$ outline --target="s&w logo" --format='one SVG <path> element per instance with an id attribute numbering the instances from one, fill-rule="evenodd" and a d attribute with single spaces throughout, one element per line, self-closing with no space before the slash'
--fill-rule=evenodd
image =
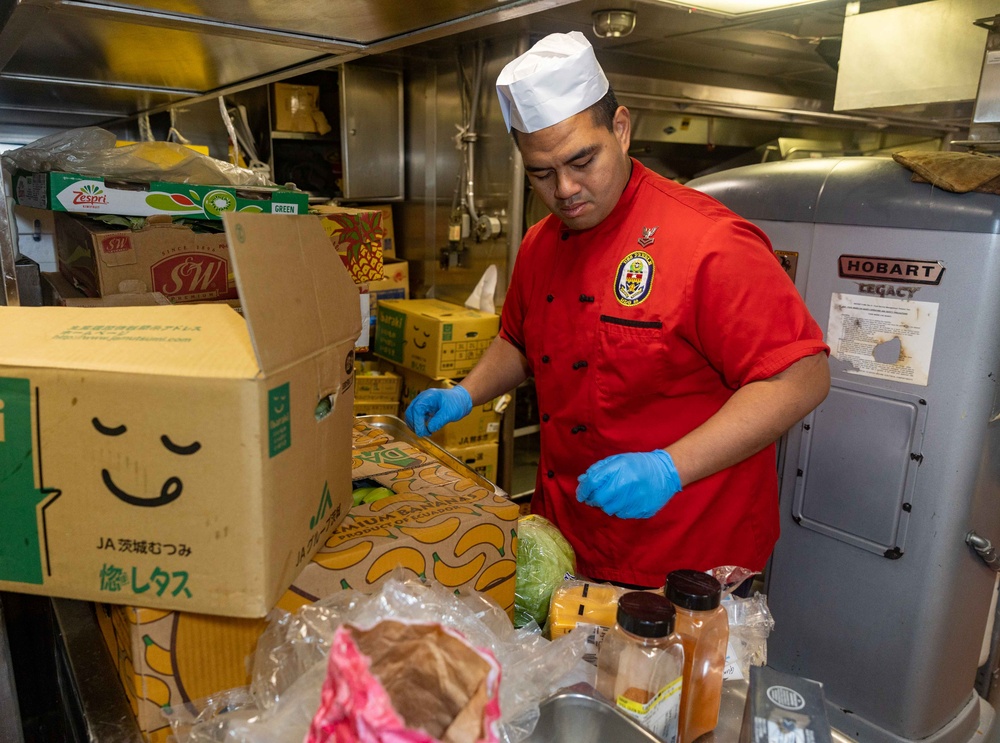
<path id="1" fill-rule="evenodd" d="M 228 292 L 228 266 L 224 259 L 208 254 L 184 254 L 166 258 L 150 266 L 153 288 L 169 297 L 201 294 L 220 297 Z"/>

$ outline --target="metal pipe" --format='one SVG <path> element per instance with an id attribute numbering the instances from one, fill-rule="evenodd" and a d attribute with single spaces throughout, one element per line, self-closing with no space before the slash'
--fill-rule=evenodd
<path id="1" fill-rule="evenodd" d="M 3 284 L 3 294 L 0 298 L 8 306 L 20 306 L 20 299 L 17 285 L 16 268 L 17 245 L 16 226 L 12 211 L 12 200 L 10 196 L 12 189 L 10 175 L 4 167 L 0 181 L 0 201 L 2 205 L 0 212 L 0 278 Z"/>
<path id="2" fill-rule="evenodd" d="M 475 73 L 467 128 L 463 138 L 466 144 L 466 195 L 467 207 L 474 229 L 479 219 L 475 205 L 475 144 L 477 140 L 476 128 L 483 73 L 484 61 L 483 42 L 479 41 L 476 45 L 474 55 Z"/>
<path id="3" fill-rule="evenodd" d="M 965 542 L 976 551 L 989 568 L 1000 573 L 1000 559 L 991 541 L 977 534 L 971 530 L 966 536 Z"/>

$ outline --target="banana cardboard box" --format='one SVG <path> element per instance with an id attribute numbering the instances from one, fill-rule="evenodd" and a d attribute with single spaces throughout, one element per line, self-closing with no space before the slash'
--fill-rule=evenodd
<path id="1" fill-rule="evenodd" d="M 275 606 L 290 613 L 317 599 L 348 588 L 364 589 L 397 567 L 460 591 L 479 590 L 492 597 L 512 615 L 516 561 L 518 506 L 470 476 L 457 461 L 445 460 L 358 420 L 353 431 L 354 481 L 377 483 L 392 489 L 395 495 L 354 507 Z M 165 743 L 170 732 L 161 708 L 182 704 L 249 683 L 250 660 L 267 620 L 229 618 L 124 606 L 98 605 L 96 609 L 101 629 L 143 733 L 151 743 Z"/>
<path id="2" fill-rule="evenodd" d="M 499 442 L 502 416 L 511 399 L 508 393 L 473 408 L 468 415 L 459 420 L 447 424 L 430 436 L 432 440 L 446 447 L 449 451 L 455 448 L 474 445 Z M 403 411 L 419 393 L 429 388 L 439 388 L 450 389 L 458 384 L 456 380 L 443 379 L 433 379 L 408 369 L 399 368 L 403 381 L 401 395 Z"/>
<path id="3" fill-rule="evenodd" d="M 0 590 L 243 617 L 264 617 L 345 515 L 351 504 L 351 456 L 354 341 L 361 329 L 357 291 L 314 217 L 235 213 L 224 217 L 245 317 L 219 304 L 100 308 L 0 307 Z"/>

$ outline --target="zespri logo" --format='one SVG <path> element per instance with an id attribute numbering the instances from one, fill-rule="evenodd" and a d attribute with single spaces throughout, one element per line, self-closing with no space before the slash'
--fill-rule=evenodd
<path id="1" fill-rule="evenodd" d="M 107 195 L 101 187 L 95 184 L 86 184 L 72 191 L 73 196 L 72 201 L 73 205 L 86 207 L 88 206 L 103 205 L 107 205 Z"/>

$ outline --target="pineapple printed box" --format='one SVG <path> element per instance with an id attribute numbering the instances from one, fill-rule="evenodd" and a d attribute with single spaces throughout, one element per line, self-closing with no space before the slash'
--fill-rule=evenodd
<path id="1" fill-rule="evenodd" d="M 290 613 L 317 599 L 348 588 L 363 590 L 397 567 L 459 591 L 480 590 L 493 598 L 512 616 L 516 562 L 518 506 L 499 493 L 485 487 L 456 461 L 440 457 L 357 420 L 353 432 L 353 476 L 356 482 L 375 482 L 392 489 L 395 495 L 352 508 L 341 527 L 332 534 L 276 606 Z M 150 743 L 165 743 L 170 732 L 161 708 L 181 704 L 249 683 L 249 659 L 267 620 L 229 618 L 135 607 L 96 605 L 98 621 L 141 729 Z"/>
<path id="2" fill-rule="evenodd" d="M 312 212 L 320 215 L 324 229 L 329 237 L 332 244 L 340 255 L 356 283 L 364 283 L 382 280 L 384 276 L 383 253 L 383 213 L 376 209 L 359 209 L 330 206 L 319 206 L 311 208 Z"/>

